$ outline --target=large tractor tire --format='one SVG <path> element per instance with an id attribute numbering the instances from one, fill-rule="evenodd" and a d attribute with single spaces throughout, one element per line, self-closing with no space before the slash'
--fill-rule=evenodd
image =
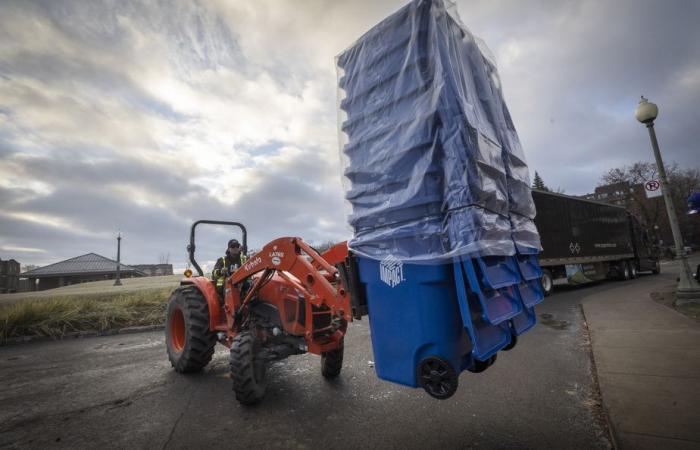
<path id="1" fill-rule="evenodd" d="M 186 373 L 199 371 L 209 363 L 212 357 L 216 343 L 216 334 L 209 330 L 209 314 L 208 305 L 205 298 L 197 288 L 191 286 L 179 288 L 173 292 L 168 304 L 165 330 L 167 351 L 171 364 L 177 372 Z"/>
<path id="2" fill-rule="evenodd" d="M 341 371 L 343 363 L 344 345 L 342 342 L 339 348 L 331 351 L 322 353 L 321 358 L 321 369 L 323 377 L 327 379 L 332 379 L 338 377 Z"/>
<path id="3" fill-rule="evenodd" d="M 260 344 L 259 340 L 249 331 L 243 331 L 234 338 L 231 348 L 230 355 L 230 372 L 234 391 L 237 399 L 241 404 L 250 405 L 257 403 L 264 397 L 266 389 L 266 361 L 259 358 Z"/>

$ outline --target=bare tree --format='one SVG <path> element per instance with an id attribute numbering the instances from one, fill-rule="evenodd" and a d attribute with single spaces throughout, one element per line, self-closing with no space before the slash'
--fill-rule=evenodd
<path id="1" fill-rule="evenodd" d="M 171 253 L 167 252 L 165 253 L 160 253 L 158 257 L 159 264 L 169 264 L 170 254 Z"/>
<path id="2" fill-rule="evenodd" d="M 601 177 L 602 185 L 625 183 L 630 189 L 626 207 L 639 215 L 641 220 L 651 227 L 667 221 L 665 206 L 661 198 L 655 201 L 647 200 L 645 189 L 634 189 L 638 185 L 644 185 L 647 181 L 658 180 L 658 171 L 656 165 L 650 162 L 639 161 L 629 166 L 611 169 Z M 679 168 L 678 164 L 674 163 L 665 167 L 669 183 L 669 188 L 678 217 L 682 234 L 692 243 L 700 243 L 700 225 L 694 217 L 690 217 L 686 214 L 687 198 L 691 193 L 700 189 L 700 170 L 693 168 Z"/>

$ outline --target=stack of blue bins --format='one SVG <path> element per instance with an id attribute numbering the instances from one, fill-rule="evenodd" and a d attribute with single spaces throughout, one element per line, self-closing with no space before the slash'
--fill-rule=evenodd
<path id="1" fill-rule="evenodd" d="M 536 325 L 534 306 L 543 299 L 537 255 L 540 245 L 534 222 L 534 211 L 526 164 L 500 90 L 495 67 L 480 51 L 476 41 L 442 0 L 415 0 L 374 27 L 337 58 L 341 93 L 341 143 L 347 199 L 353 207 L 348 220 L 355 233 L 348 246 L 358 260 L 359 277 L 367 299 L 376 372 L 380 378 L 414 387 L 422 386 L 436 398 L 448 398 L 456 388 L 456 377 L 462 370 L 481 371 L 494 362 L 497 352 L 514 347 L 517 337 Z"/>

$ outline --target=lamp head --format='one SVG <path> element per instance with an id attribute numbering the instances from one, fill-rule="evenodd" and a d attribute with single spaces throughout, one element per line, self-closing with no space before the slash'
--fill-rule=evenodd
<path id="1" fill-rule="evenodd" d="M 650 124 L 655 120 L 658 115 L 658 109 L 657 105 L 653 103 L 648 101 L 644 96 L 641 96 L 641 99 L 635 111 L 635 116 L 638 121 L 645 124 Z"/>

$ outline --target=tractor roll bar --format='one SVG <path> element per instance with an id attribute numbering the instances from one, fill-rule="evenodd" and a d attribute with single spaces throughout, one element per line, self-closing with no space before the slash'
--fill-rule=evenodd
<path id="1" fill-rule="evenodd" d="M 197 271 L 199 276 L 203 276 L 203 271 L 195 259 L 195 230 L 198 224 L 225 225 L 239 227 L 242 232 L 242 253 L 247 255 L 247 231 L 244 225 L 237 222 L 210 220 L 198 220 L 191 225 L 190 236 L 190 242 L 187 247 L 190 261 Z"/>

